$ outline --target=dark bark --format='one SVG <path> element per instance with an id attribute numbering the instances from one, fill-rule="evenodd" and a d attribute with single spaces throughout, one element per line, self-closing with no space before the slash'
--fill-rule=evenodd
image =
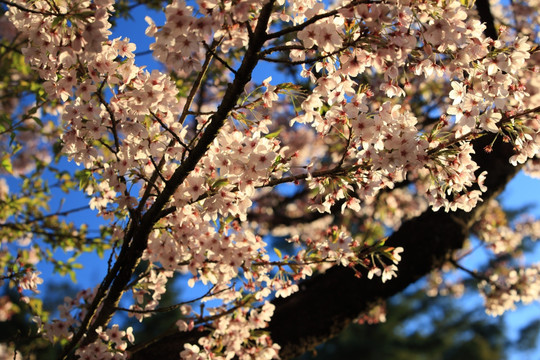
<path id="1" fill-rule="evenodd" d="M 494 18 L 491 12 L 490 3 L 489 5 L 489 0 L 476 0 L 475 5 L 477 9 L 481 22 L 485 24 L 486 28 L 484 34 L 494 40 L 498 38 L 498 34 L 494 24 Z"/>
<path id="2" fill-rule="evenodd" d="M 405 249 L 398 267 L 398 277 L 384 283 L 377 279 L 369 280 L 365 275 L 360 278 L 355 277 L 353 270 L 342 267 L 334 267 L 322 275 L 313 278 L 303 284 L 300 291 L 287 298 L 275 300 L 276 310 L 269 328 L 273 340 L 282 346 L 281 357 L 287 359 L 299 355 L 340 332 L 353 319 L 379 299 L 386 299 L 402 291 L 408 286 L 435 269 L 440 268 L 452 255 L 454 251 L 461 248 L 470 231 L 472 225 L 483 209 L 483 204 L 468 212 L 459 211 L 452 213 L 428 211 L 418 217 L 404 223 L 397 232 L 391 235 L 386 244 L 390 246 L 401 246 Z M 489 173 L 486 182 L 489 190 L 484 195 L 484 204 L 499 194 L 520 169 L 511 165 L 507 160 L 514 152 L 509 144 L 497 143 L 494 152 L 488 155 L 483 151 L 483 147 L 491 142 L 492 135 L 474 141 L 477 163 Z"/>
<path id="3" fill-rule="evenodd" d="M 461 211 L 447 213 L 428 211 L 418 217 L 404 223 L 387 241 L 388 246 L 401 246 L 405 249 L 398 267 L 398 277 L 384 283 L 377 279 L 369 280 L 365 275 L 360 278 L 355 277 L 353 270 L 338 266 L 301 284 L 300 291 L 284 299 L 275 299 L 276 310 L 268 329 L 273 340 L 282 347 L 280 354 L 283 359 L 288 359 L 299 355 L 337 334 L 362 312 L 379 299 L 386 299 L 402 291 L 408 286 L 440 266 L 451 257 L 454 251 L 461 248 L 470 231 L 471 226 L 484 207 L 480 205 L 468 213 Z M 493 140 L 493 136 L 486 136 L 473 142 L 476 152 L 475 160 L 488 174 L 485 183 L 489 190 L 484 194 L 484 204 L 499 194 L 520 169 L 508 163 L 508 159 L 513 153 L 512 146 L 501 142 L 496 142 L 493 153 L 487 154 L 482 149 Z M 163 338 L 152 344 L 133 353 L 133 359 L 145 359 L 151 355 L 163 359 L 176 359 L 184 344 L 197 338 L 197 333 L 177 333 Z"/>

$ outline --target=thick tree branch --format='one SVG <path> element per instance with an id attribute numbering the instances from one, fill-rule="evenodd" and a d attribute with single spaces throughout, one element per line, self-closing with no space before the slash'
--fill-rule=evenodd
<path id="1" fill-rule="evenodd" d="M 408 286 L 434 269 L 438 268 L 449 259 L 454 251 L 461 248 L 473 224 L 484 206 L 480 205 L 469 213 L 461 211 L 450 213 L 428 211 L 420 216 L 405 223 L 387 241 L 387 246 L 401 246 L 405 249 L 399 266 L 398 277 L 383 284 L 377 280 L 370 280 L 365 276 L 360 279 L 356 278 L 352 270 L 340 267 L 336 267 L 304 284 L 302 290 L 288 298 L 275 301 L 276 312 L 270 325 L 271 338 L 282 346 L 281 357 L 285 359 L 301 354 L 340 331 L 361 312 L 367 309 L 369 305 L 379 299 L 386 299 L 402 291 Z M 493 139 L 491 135 L 473 142 L 477 153 L 475 159 L 483 170 L 487 170 L 489 174 L 485 181 L 489 189 L 484 195 L 484 204 L 499 194 L 511 178 L 519 171 L 519 167 L 513 167 L 507 160 L 513 153 L 511 145 L 498 142 L 491 156 L 484 153 L 482 149 Z"/>
<path id="2" fill-rule="evenodd" d="M 483 209 L 483 204 L 468 213 L 461 211 L 450 213 L 428 211 L 416 218 L 406 222 L 388 240 L 386 244 L 390 246 L 401 246 L 405 248 L 399 267 L 398 277 L 382 284 L 378 279 L 370 280 L 365 276 L 357 279 L 353 270 L 342 267 L 336 267 L 301 284 L 300 291 L 287 298 L 275 300 L 276 310 L 268 329 L 273 340 L 283 347 L 279 355 L 284 359 L 295 357 L 337 334 L 371 304 L 379 299 L 386 299 L 402 291 L 408 286 L 449 260 L 454 251 L 461 248 L 470 231 L 472 225 Z M 497 141 L 492 154 L 486 154 L 482 149 L 493 140 L 493 134 L 472 141 L 476 151 L 475 160 L 488 174 L 485 183 L 489 190 L 484 195 L 484 204 L 499 194 L 520 168 L 512 166 L 508 161 L 513 152 L 511 145 Z M 170 335 L 132 354 L 133 359 L 144 359 L 151 355 L 163 359 L 176 359 L 185 342 L 196 342 L 198 336 L 195 332 Z"/>
<path id="3" fill-rule="evenodd" d="M 480 21 L 486 25 L 486 30 L 485 28 L 484 34 L 494 40 L 498 38 L 498 34 L 494 24 L 494 18 L 491 12 L 490 3 L 489 5 L 489 0 L 476 0 L 475 5 L 477 9 L 479 17 L 480 17 Z"/>

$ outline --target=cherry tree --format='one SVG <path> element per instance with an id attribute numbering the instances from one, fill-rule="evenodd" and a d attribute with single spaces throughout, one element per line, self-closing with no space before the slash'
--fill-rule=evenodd
<path id="1" fill-rule="evenodd" d="M 460 292 L 462 284 L 445 280 L 444 272 L 459 271 L 476 279 L 488 314 L 495 316 L 540 297 L 540 265 L 519 260 L 524 239 L 538 239 L 540 223 L 529 217 L 510 223 L 496 198 L 511 178 L 522 169 L 534 176 L 539 174 L 538 149 L 540 145 L 539 1 L 519 1 L 490 5 L 487 0 L 339 0 L 333 3 L 314 0 L 240 0 L 154 1 L 72 0 L 0 0 L 6 11 L 0 19 L 2 170 L 0 185 L 2 282 L 15 289 L 36 324 L 34 336 L 62 346 L 62 359 L 140 359 L 159 356 L 165 359 L 257 359 L 290 358 L 309 350 L 353 322 L 384 321 L 382 301 L 427 275 L 429 294 Z M 43 280 L 39 265 L 49 261 L 60 274 L 75 274 L 78 256 L 86 252 L 102 254 L 106 276 L 61 305 L 56 319 L 41 310 L 38 294 Z M 154 39 L 149 51 L 164 66 L 148 72 L 137 60 L 146 53 L 127 38 L 111 36 L 114 22 L 139 4 L 164 11 L 165 22 L 146 17 L 146 35 Z M 178 308 L 182 314 L 173 333 L 157 334 L 152 342 L 138 343 L 130 325 L 115 322 L 114 314 L 126 313 L 135 323 Z M 167 308 L 159 302 L 177 274 L 187 287 L 204 287 L 205 294 Z M 70 206 L 70 198 L 76 191 L 87 195 L 88 205 L 102 220 L 97 234 L 76 216 L 83 208 Z M 461 263 L 474 249 L 468 239 L 472 237 L 490 255 L 489 266 L 470 270 Z M 3 297 L 0 320 L 19 310 Z M 259 82 L 253 76 L 271 65 L 280 71 Z M 287 254 L 269 244 L 278 241 L 289 244 Z M 60 207 L 51 187 L 66 192 Z M 2 344 L 2 351 L 18 356 L 11 344 Z M 55 254 L 62 249 L 71 257 L 63 262 Z"/>

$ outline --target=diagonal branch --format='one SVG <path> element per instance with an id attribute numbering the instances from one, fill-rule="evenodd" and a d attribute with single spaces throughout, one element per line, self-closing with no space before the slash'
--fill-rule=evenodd
<path id="1" fill-rule="evenodd" d="M 475 151 L 474 161 L 480 166 L 479 172 L 486 170 L 488 174 L 484 183 L 488 189 L 483 196 L 484 202 L 470 212 L 459 211 L 451 213 L 427 211 L 421 215 L 404 223 L 385 243 L 389 246 L 401 246 L 405 248 L 399 267 L 398 277 L 385 283 L 367 278 L 363 269 L 358 269 L 364 276 L 357 278 L 354 270 L 342 267 L 334 267 L 322 274 L 302 283 L 298 292 L 286 298 L 273 300 L 276 308 L 268 329 L 272 339 L 281 346 L 280 355 L 282 359 L 289 359 L 299 355 L 337 334 L 362 312 L 368 309 L 370 305 L 380 299 L 386 299 L 400 292 L 433 270 L 438 268 L 451 258 L 454 251 L 462 247 L 471 230 L 472 225 L 481 214 L 486 203 L 497 196 L 521 168 L 510 165 L 509 159 L 514 153 L 511 145 L 498 140 L 493 148 L 493 152 L 488 154 L 483 151 L 484 147 L 495 140 L 495 134 L 490 134 L 472 141 Z M 199 337 L 206 335 L 193 331 L 169 335 L 131 352 L 132 359 L 145 359 L 149 357 L 158 357 L 162 360 L 175 359 L 186 343 L 196 343 Z M 488 2 L 477 0 L 477 8 L 482 21 L 487 25 L 486 36 L 497 38 Z M 270 34 L 269 38 L 275 38 L 289 32 L 301 30 L 307 23 Z"/>
<path id="2" fill-rule="evenodd" d="M 314 16 L 310 18 L 304 22 L 272 33 L 268 35 L 268 39 L 276 39 L 284 36 L 291 33 L 300 31 L 308 26 L 313 24 L 320 20 L 331 17 L 337 14 L 342 10 L 362 4 L 369 4 L 380 3 L 380 1 L 374 0 L 354 0 L 349 3 L 345 5 L 340 8 L 334 9 Z"/>
<path id="3" fill-rule="evenodd" d="M 268 329 L 273 340 L 281 346 L 280 355 L 282 359 L 290 359 L 303 353 L 337 334 L 362 312 L 368 309 L 371 304 L 380 299 L 386 299 L 402 291 L 408 286 L 443 264 L 449 259 L 454 251 L 461 248 L 470 231 L 472 225 L 483 210 L 483 205 L 479 205 L 469 213 L 461 211 L 450 213 L 429 211 L 403 224 L 385 243 L 389 246 L 401 246 L 405 248 L 399 267 L 398 277 L 385 283 L 375 280 L 370 280 L 365 276 L 357 278 L 354 270 L 343 267 L 333 267 L 325 273 L 300 284 L 300 291 L 288 297 L 274 300 L 276 308 Z M 498 141 L 491 154 L 486 154 L 482 149 L 493 140 L 493 134 L 472 141 L 476 152 L 475 160 L 482 170 L 488 170 L 488 175 L 484 184 L 489 188 L 484 195 L 484 204 L 498 195 L 519 170 L 508 162 L 509 157 L 513 155 L 512 145 Z M 196 343 L 198 337 L 196 332 L 186 332 L 167 336 L 154 343 L 131 354 L 133 359 L 144 359 L 150 356 L 158 357 L 162 360 L 175 359 L 185 343 Z M 359 269 L 365 275 L 365 270 Z"/>
<path id="4" fill-rule="evenodd" d="M 302 291 L 287 298 L 275 301 L 276 311 L 270 325 L 272 339 L 282 346 L 282 359 L 290 358 L 304 352 L 341 331 L 353 319 L 375 301 L 388 298 L 398 293 L 448 260 L 454 251 L 461 248 L 470 231 L 471 226 L 482 212 L 483 206 L 481 205 L 468 213 L 461 211 L 450 213 L 428 211 L 418 217 L 403 224 L 385 243 L 389 246 L 401 246 L 405 249 L 399 267 L 398 277 L 385 283 L 370 280 L 365 276 L 359 279 L 354 276 L 354 272 L 349 269 L 336 267 L 304 284 Z M 493 139 L 491 135 L 473 141 L 477 153 L 475 160 L 488 174 L 486 181 L 489 190 L 484 194 L 484 204 L 499 194 L 514 175 L 519 171 L 519 167 L 514 167 L 507 161 L 513 153 L 511 145 L 498 142 L 491 157 L 481 150 Z"/>
<path id="5" fill-rule="evenodd" d="M 83 321 L 81 326 L 64 350 L 63 358 L 67 357 L 76 348 L 79 343 L 83 346 L 91 343 L 97 339 L 96 328 L 107 325 L 118 307 L 119 302 L 147 245 L 148 237 L 160 214 L 178 187 L 195 167 L 198 162 L 203 156 L 223 125 L 229 113 L 235 105 L 245 86 L 251 79 L 251 75 L 258 61 L 258 53 L 266 41 L 268 25 L 273 8 L 274 0 L 270 0 L 262 9 L 256 27 L 241 65 L 232 84 L 229 84 L 222 101 L 216 113 L 212 116 L 206 129 L 189 155 L 174 172 L 164 189 L 157 197 L 152 205 L 140 220 L 136 219 L 131 219 L 121 251 L 115 264 L 100 287 L 88 313 Z"/>

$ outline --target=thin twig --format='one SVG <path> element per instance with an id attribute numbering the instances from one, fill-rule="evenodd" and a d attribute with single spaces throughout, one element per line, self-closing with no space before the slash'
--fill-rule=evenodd
<path id="1" fill-rule="evenodd" d="M 362 4 L 367 4 L 380 3 L 380 1 L 364 0 L 355 0 L 344 6 L 321 14 L 316 15 L 304 22 L 304 23 L 289 27 L 282 30 L 267 35 L 267 40 L 279 38 L 290 33 L 300 31 L 312 24 L 320 20 L 333 16 L 337 14 L 342 10 L 351 7 Z"/>
<path id="2" fill-rule="evenodd" d="M 157 173 L 159 177 L 163 182 L 163 183 L 167 183 L 167 181 L 163 176 L 160 169 L 161 167 L 158 163 L 157 165 L 155 161 L 152 156 L 150 159 L 155 168 L 155 170 Z"/>
<path id="3" fill-rule="evenodd" d="M 198 91 L 204 77 L 208 69 L 213 58 L 213 54 L 211 52 L 207 52 L 204 64 L 203 62 L 202 68 L 197 77 L 193 85 L 187 98 L 181 115 L 179 121 L 180 124 L 183 124 L 187 116 L 192 103 Z M 218 46 L 222 39 L 218 40 L 214 40 L 212 44 L 208 47 L 211 49 L 215 49 Z"/>
<path id="4" fill-rule="evenodd" d="M 224 65 L 226 68 L 234 74 L 236 74 L 236 70 L 233 68 L 214 51 L 206 42 L 203 42 L 204 45 L 207 51 L 214 56 L 214 58 Z"/>
<path id="5" fill-rule="evenodd" d="M 0 2 L 9 6 L 14 7 L 22 11 L 26 12 L 31 13 L 48 16 L 64 16 L 69 14 L 56 13 L 43 10 L 38 10 L 30 9 L 18 4 L 11 1 L 5 0 L 0 0 Z"/>
<path id="6" fill-rule="evenodd" d="M 101 91 L 106 81 L 106 79 L 104 79 L 100 87 L 99 91 L 96 92 L 101 104 L 106 108 L 106 110 L 110 117 L 112 126 L 111 125 L 111 129 L 115 143 L 116 151 L 112 151 L 116 156 L 119 151 L 120 151 L 120 142 L 116 127 L 117 126 L 117 122 L 114 113 L 107 102 L 105 100 Z"/>
<path id="7" fill-rule="evenodd" d="M 500 288 L 500 286 L 492 281 L 490 278 L 482 274 L 480 274 L 467 268 L 466 268 L 453 259 L 450 259 L 449 262 L 457 268 L 465 272 L 470 275 L 474 278 L 478 280 L 484 280 L 498 288 Z"/>
<path id="8" fill-rule="evenodd" d="M 151 310 L 144 310 L 130 309 L 118 307 L 115 309 L 117 310 L 140 314 L 153 313 L 161 313 L 173 311 L 181 307 L 181 306 L 195 302 L 205 298 L 210 295 L 213 296 L 225 291 L 230 290 L 228 287 L 212 294 L 212 292 L 216 286 L 214 285 L 203 295 L 191 300 L 178 303 L 170 306 L 158 308 Z"/>
<path id="9" fill-rule="evenodd" d="M 171 130 L 156 114 L 151 111 L 149 111 L 150 113 L 153 117 L 166 131 L 172 135 L 176 142 L 177 142 L 185 148 L 187 149 L 187 146 L 174 131 Z"/>

